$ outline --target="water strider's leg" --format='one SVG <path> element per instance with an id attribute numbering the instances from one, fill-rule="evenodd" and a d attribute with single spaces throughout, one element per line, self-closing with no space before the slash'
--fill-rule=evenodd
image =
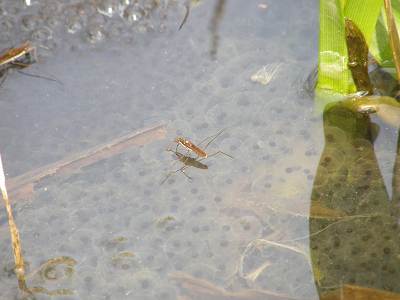
<path id="1" fill-rule="evenodd" d="M 1 71 L 0 72 L 0 86 L 2 86 L 6 79 L 8 74 L 8 70 L 6 69 Z"/>
<path id="2" fill-rule="evenodd" d="M 205 148 L 206 148 L 218 137 L 227 129 L 225 128 L 223 129 L 216 134 L 206 145 Z"/>
<path id="3" fill-rule="evenodd" d="M 181 173 L 182 173 L 190 180 L 192 180 L 192 178 L 188 175 L 186 173 L 184 170 L 184 169 L 181 168 Z"/>
<path id="4" fill-rule="evenodd" d="M 166 148 L 166 151 L 173 152 L 177 158 L 175 159 L 174 160 L 171 166 L 171 167 L 177 163 L 178 160 L 179 162 L 179 156 L 175 153 L 180 153 L 176 151 L 175 151 L 172 149 L 168 148 L 167 150 Z"/>
<path id="5" fill-rule="evenodd" d="M 161 181 L 160 185 L 161 185 L 172 175 L 178 172 L 182 172 L 189 180 L 191 180 L 193 179 L 184 172 L 184 170 L 189 166 L 185 165 L 179 169 L 168 173 L 165 178 Z"/>
<path id="6" fill-rule="evenodd" d="M 201 141 L 198 145 L 200 145 L 206 141 L 207 139 L 211 138 L 211 139 L 206 145 L 204 148 L 205 149 L 219 136 L 228 128 L 223 128 L 225 129 L 220 130 L 217 134 L 207 137 Z"/>
<path id="7" fill-rule="evenodd" d="M 214 153 L 208 156 L 208 157 L 212 157 L 218 155 L 218 154 L 222 154 L 232 159 L 234 159 L 234 157 L 222 151 L 218 151 Z"/>
<path id="8" fill-rule="evenodd" d="M 187 155 L 186 156 L 180 153 L 175 151 L 175 152 L 171 149 L 167 149 L 167 151 L 171 151 L 172 152 L 176 155 L 177 159 L 176 158 L 171 166 L 171 167 L 175 165 L 178 161 L 182 162 L 183 164 L 189 167 L 189 165 L 187 163 L 190 159 L 189 155 L 188 157 L 189 151 L 187 151 Z"/>
<path id="9" fill-rule="evenodd" d="M 62 86 L 63 86 L 63 83 L 57 79 L 44 76 L 35 74 L 28 73 L 20 70 L 17 70 L 17 72 L 26 76 L 37 78 L 38 78 L 46 80 L 55 82 Z"/>
<path id="10" fill-rule="evenodd" d="M 25 68 L 31 65 L 32 64 L 28 64 L 16 61 L 12 61 L 11 63 L 10 61 L 10 65 L 17 66 L 15 67 Z"/>

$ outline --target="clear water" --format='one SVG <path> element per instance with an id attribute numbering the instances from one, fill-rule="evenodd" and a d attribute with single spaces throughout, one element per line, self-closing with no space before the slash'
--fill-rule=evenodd
<path id="1" fill-rule="evenodd" d="M 0 0 L 0 41 L 7 49 L 29 39 L 37 48 L 39 61 L 26 69 L 27 73 L 56 78 L 60 83 L 11 72 L 0 89 L 0 147 L 9 183 L 17 176 L 72 156 L 130 133 L 161 125 L 167 134 L 81 168 L 44 178 L 35 183 L 33 195 L 11 198 L 27 266 L 27 284 L 65 295 L 50 296 L 42 291 L 34 293 L 36 299 L 237 299 L 265 299 L 267 293 L 300 299 L 319 299 L 318 294 L 347 283 L 395 291 L 400 289 L 396 284 L 386 286 L 371 273 L 351 279 L 345 274 L 362 270 L 361 264 L 373 261 L 374 267 L 382 269 L 386 259 L 396 259 L 395 228 L 390 235 L 391 246 L 383 246 L 374 238 L 386 231 L 385 225 L 370 231 L 368 239 L 359 241 L 355 238 L 364 235 L 345 237 L 346 227 L 365 229 L 367 224 L 351 223 L 371 210 L 353 211 L 360 202 L 350 202 L 353 182 L 349 181 L 341 194 L 339 186 L 323 184 L 326 180 L 347 181 L 337 175 L 337 165 L 349 167 L 358 153 L 340 152 L 340 143 L 325 145 L 324 133 L 345 139 L 346 131 L 336 124 L 328 128 L 310 96 L 304 92 L 303 83 L 317 62 L 318 2 L 309 0 L 251 1 L 193 1 L 187 22 L 178 30 L 185 13 L 186 1 L 141 1 L 55 1 L 35 0 L 31 2 Z M 367 199 L 390 198 L 382 190 L 391 183 L 396 146 L 395 130 L 381 122 L 381 132 L 375 143 L 376 161 L 369 157 L 363 159 L 380 165 L 371 184 L 376 193 L 365 193 Z M 183 166 L 167 148 L 175 147 L 174 138 L 182 135 L 196 143 L 225 129 L 206 150 L 211 154 L 219 150 L 232 155 L 233 159 L 220 155 L 203 160 L 209 169 L 186 168 L 185 172 L 192 180 L 177 172 L 160 184 L 168 173 Z M 24 298 L 12 269 L 13 260 L 6 215 L 2 208 L 0 215 L 0 299 Z M 354 246 L 362 252 L 370 247 L 376 258 L 348 264 Z M 341 201 L 326 200 L 334 212 L 321 209 L 321 193 L 334 193 Z M 269 75 L 263 85 L 255 74 L 264 68 Z M 347 272 L 331 271 L 329 265 L 349 266 Z M 46 261 L 60 257 L 68 258 L 52 267 Z M 321 167 L 327 155 L 338 164 Z M 338 221 L 338 211 L 351 218 Z M 343 248 L 335 253 L 338 237 Z M 392 220 L 379 223 L 394 227 Z M 379 213 L 389 214 L 382 204 Z M 384 278 L 397 278 L 395 273 Z M 366 148 L 373 150 L 372 144 L 366 144 Z"/>

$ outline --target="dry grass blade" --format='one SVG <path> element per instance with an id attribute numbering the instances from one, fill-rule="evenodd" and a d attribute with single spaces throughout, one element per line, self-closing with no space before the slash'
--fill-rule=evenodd
<path id="1" fill-rule="evenodd" d="M 390 44 L 392 51 L 395 66 L 397 74 L 398 82 L 400 82 L 400 42 L 392 9 L 391 0 L 384 0 L 384 4 L 387 20 L 389 39 Z"/>
<path id="2" fill-rule="evenodd" d="M 15 272 L 17 276 L 20 288 L 26 291 L 25 275 L 24 260 L 22 254 L 21 244 L 18 230 L 14 220 L 11 207 L 6 188 L 5 181 L 5 176 L 3 168 L 2 160 L 0 154 L 0 187 L 5 204 L 7 212 L 8 219 L 10 232 L 11 236 L 13 251 L 15 263 Z"/>

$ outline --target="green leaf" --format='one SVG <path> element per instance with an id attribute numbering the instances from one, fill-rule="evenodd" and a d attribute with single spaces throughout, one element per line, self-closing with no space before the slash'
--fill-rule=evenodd
<path id="1" fill-rule="evenodd" d="M 392 51 L 390 45 L 388 34 L 387 22 L 386 15 L 382 7 L 380 14 L 380 16 L 376 25 L 376 29 L 373 35 L 370 46 L 370 51 L 373 56 L 382 67 L 387 68 L 390 73 L 395 77 L 395 72 Z M 392 1 L 393 13 L 398 31 L 400 27 L 400 1 Z"/>
<path id="2" fill-rule="evenodd" d="M 344 20 L 342 10 L 343 0 L 320 0 L 320 26 L 319 49 L 318 81 L 317 88 L 329 90 L 342 94 L 347 94 L 355 91 L 355 87 L 352 81 L 351 74 L 347 66 L 348 61 L 347 56 L 347 48 L 345 38 Z M 348 2 L 352 0 L 347 0 Z"/>
<path id="3" fill-rule="evenodd" d="M 381 10 L 383 6 L 383 0 L 348 0 L 345 7 L 344 12 L 344 16 L 352 20 L 362 32 L 367 43 L 369 45 L 372 39 L 375 29 Z"/>
<path id="4" fill-rule="evenodd" d="M 384 45 L 389 46 L 382 33 L 385 29 L 381 25 L 379 17 L 383 6 L 383 0 L 320 0 L 320 27 L 319 50 L 318 80 L 317 89 L 322 89 L 329 90 L 333 93 L 342 94 L 348 94 L 356 92 L 356 88 L 353 82 L 351 74 L 348 67 L 348 56 L 345 37 L 344 17 L 351 19 L 362 32 L 368 45 L 375 41 L 375 52 L 381 55 L 382 59 L 386 59 L 386 55 L 391 55 L 390 47 L 388 52 Z M 396 3 L 399 9 L 394 11 L 400 16 L 400 4 L 397 0 Z M 380 30 L 382 34 L 379 37 L 375 33 L 377 28 Z"/>

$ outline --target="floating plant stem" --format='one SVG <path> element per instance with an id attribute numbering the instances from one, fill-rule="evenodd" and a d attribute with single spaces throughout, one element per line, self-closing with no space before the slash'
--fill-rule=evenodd
<path id="1" fill-rule="evenodd" d="M 391 0 L 384 0 L 384 4 L 387 20 L 387 21 L 389 40 L 392 51 L 394 63 L 396 69 L 398 81 L 400 82 L 400 42 L 397 29 L 396 26 L 395 20 L 393 14 Z"/>
<path id="2" fill-rule="evenodd" d="M 24 259 L 23 259 L 19 233 L 13 217 L 11 206 L 9 201 L 5 183 L 5 177 L 2 163 L 1 154 L 0 156 L 0 187 L 5 204 L 7 212 L 8 219 L 10 232 L 11 236 L 13 251 L 15 263 L 15 272 L 17 276 L 19 284 L 20 289 L 27 290 L 26 286 L 25 277 Z"/>

